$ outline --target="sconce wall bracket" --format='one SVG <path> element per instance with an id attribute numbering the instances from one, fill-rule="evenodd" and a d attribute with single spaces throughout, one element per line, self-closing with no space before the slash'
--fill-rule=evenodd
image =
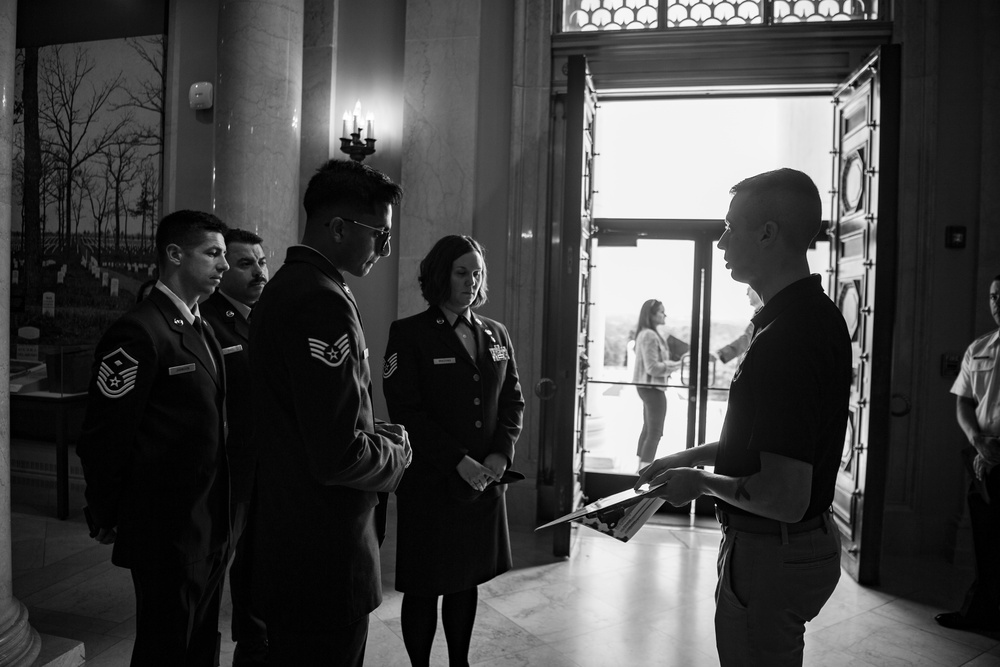
<path id="1" fill-rule="evenodd" d="M 351 159 L 358 162 L 362 162 L 368 156 L 375 153 L 375 139 L 368 138 L 362 141 L 360 137 L 360 132 L 351 133 L 351 139 L 341 137 L 341 143 L 340 150 L 350 156 Z"/>

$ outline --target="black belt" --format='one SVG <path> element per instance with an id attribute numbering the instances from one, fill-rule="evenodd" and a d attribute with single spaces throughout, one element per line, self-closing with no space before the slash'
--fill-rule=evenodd
<path id="1" fill-rule="evenodd" d="M 794 534 L 811 531 L 825 526 L 825 518 L 823 514 L 806 520 L 794 523 L 787 523 L 754 515 L 727 513 L 717 507 L 715 511 L 717 518 L 724 529 L 731 528 L 738 531 L 756 534 L 777 535 L 782 535 L 782 525 L 785 529 L 785 534 Z"/>

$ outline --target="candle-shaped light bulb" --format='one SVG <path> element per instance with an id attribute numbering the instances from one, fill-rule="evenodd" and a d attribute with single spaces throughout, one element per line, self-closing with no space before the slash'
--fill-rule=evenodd
<path id="1" fill-rule="evenodd" d="M 366 117 L 366 138 L 374 140 L 374 116 L 372 112 L 369 112 Z"/>
<path id="2" fill-rule="evenodd" d="M 343 116 L 342 131 L 342 138 L 350 138 L 350 134 L 349 125 L 351 121 L 351 116 L 349 112 L 345 111 Z"/>
<path id="3" fill-rule="evenodd" d="M 352 133 L 356 132 L 360 133 L 361 128 L 360 126 L 361 108 L 360 99 L 356 103 L 353 114 L 353 124 Z"/>

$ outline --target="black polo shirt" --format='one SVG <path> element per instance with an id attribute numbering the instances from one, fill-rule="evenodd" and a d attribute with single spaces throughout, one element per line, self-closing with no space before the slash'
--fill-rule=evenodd
<path id="1" fill-rule="evenodd" d="M 769 452 L 812 464 L 812 493 L 804 519 L 815 517 L 831 506 L 846 432 L 852 376 L 851 342 L 843 316 L 822 289 L 819 275 L 812 275 L 788 286 L 772 298 L 752 319 L 755 329 L 754 336 L 732 381 L 727 412 L 720 439 L 714 472 L 725 476 L 744 477 L 760 471 L 760 452 Z M 743 511 L 717 499 L 717 505 L 727 512 L 747 514 Z"/>

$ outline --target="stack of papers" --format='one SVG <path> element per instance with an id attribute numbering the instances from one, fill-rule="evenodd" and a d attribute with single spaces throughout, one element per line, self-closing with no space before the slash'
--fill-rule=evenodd
<path id="1" fill-rule="evenodd" d="M 583 525 L 625 542 L 632 538 L 651 516 L 665 501 L 654 494 L 663 484 L 638 491 L 630 489 L 601 499 L 535 529 L 539 530 L 569 521 L 577 520 Z"/>

